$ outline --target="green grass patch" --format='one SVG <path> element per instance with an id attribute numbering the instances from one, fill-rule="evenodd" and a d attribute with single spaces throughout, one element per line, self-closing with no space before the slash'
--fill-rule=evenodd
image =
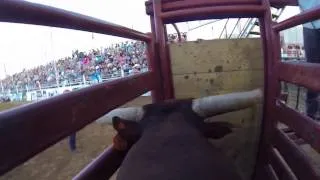
<path id="1" fill-rule="evenodd" d="M 5 103 L 0 103 L 0 112 L 5 110 L 19 106 L 24 104 L 26 103 L 21 102 L 17 103 L 19 102 L 9 102 Z"/>

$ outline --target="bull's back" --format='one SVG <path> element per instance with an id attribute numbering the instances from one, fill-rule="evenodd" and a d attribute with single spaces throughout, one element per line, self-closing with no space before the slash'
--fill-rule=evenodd
<path id="1" fill-rule="evenodd" d="M 132 147 L 122 165 L 118 174 L 118 179 L 121 180 L 130 179 L 134 180 L 159 179 L 175 180 L 180 179 L 188 180 L 199 179 L 204 180 L 208 179 L 227 180 L 236 180 L 241 178 L 236 174 L 234 166 L 229 159 L 228 159 L 208 142 L 201 134 L 191 127 L 185 126 L 187 127 L 180 127 L 180 131 L 169 131 L 163 134 L 163 132 L 159 134 L 157 129 L 152 129 L 141 137 L 141 139 Z"/>

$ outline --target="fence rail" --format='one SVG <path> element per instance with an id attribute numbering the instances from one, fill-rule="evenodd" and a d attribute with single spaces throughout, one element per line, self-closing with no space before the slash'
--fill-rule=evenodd
<path id="1" fill-rule="evenodd" d="M 48 99 L 43 101 L 5 111 L 0 113 L 0 145 L 3 147 L 0 151 L 0 175 L 54 144 L 68 135 L 84 127 L 109 111 L 155 88 L 155 83 L 151 72 L 141 74 L 103 83 Z"/>
<path id="2" fill-rule="evenodd" d="M 288 29 L 301 24 L 315 20 L 320 19 L 320 5 L 316 6 L 318 7 L 303 12 L 298 15 L 292 17 L 277 24 L 273 26 L 273 30 L 278 32 L 284 30 Z"/>

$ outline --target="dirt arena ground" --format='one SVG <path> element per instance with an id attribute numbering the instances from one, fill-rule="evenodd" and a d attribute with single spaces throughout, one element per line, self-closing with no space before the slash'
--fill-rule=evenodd
<path id="1" fill-rule="evenodd" d="M 98 124 L 99 123 L 92 123 L 77 133 L 77 151 L 73 153 L 69 151 L 67 138 L 64 140 L 56 144 L 28 161 L 22 165 L 9 172 L 0 178 L 0 180 L 66 180 L 71 179 L 83 168 L 103 151 L 108 145 L 112 143 L 112 138 L 115 132 L 111 126 Z M 123 106 L 136 106 L 146 104 L 151 102 L 151 97 L 140 97 Z M 18 104 L 0 104 L 0 111 L 9 108 L 20 105 Z"/>

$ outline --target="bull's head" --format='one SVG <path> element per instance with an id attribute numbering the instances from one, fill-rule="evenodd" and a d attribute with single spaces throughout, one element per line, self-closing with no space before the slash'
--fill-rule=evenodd
<path id="1" fill-rule="evenodd" d="M 198 128 L 202 132 L 204 136 L 212 138 L 219 138 L 223 137 L 227 134 L 232 132 L 232 126 L 230 123 L 222 122 L 214 122 L 206 123 L 203 119 L 213 116 L 229 112 L 247 108 L 261 101 L 262 97 L 262 93 L 261 90 L 253 90 L 253 91 L 234 93 L 223 95 L 213 96 L 190 100 L 175 100 L 159 103 L 146 105 L 142 107 L 120 108 L 112 111 L 105 116 L 99 119 L 98 122 L 111 123 L 118 132 L 118 136 L 126 140 L 130 144 L 132 144 L 138 140 L 145 128 L 172 118 L 166 118 L 177 114 L 190 124 Z"/>

